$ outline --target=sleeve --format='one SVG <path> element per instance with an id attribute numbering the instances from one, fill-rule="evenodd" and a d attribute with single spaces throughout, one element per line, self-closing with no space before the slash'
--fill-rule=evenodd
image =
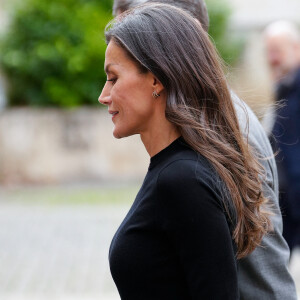
<path id="1" fill-rule="evenodd" d="M 190 160 L 179 160 L 171 164 L 160 173 L 157 184 L 158 192 L 158 205 L 163 229 L 166 233 L 168 238 L 173 245 L 177 254 L 191 295 L 191 299 L 216 299 L 229 300 L 239 299 L 238 293 L 237 272 L 235 253 L 231 235 L 225 214 L 216 193 L 212 190 L 208 182 L 204 179 L 206 176 L 198 167 L 198 172 L 196 172 L 198 162 Z"/>

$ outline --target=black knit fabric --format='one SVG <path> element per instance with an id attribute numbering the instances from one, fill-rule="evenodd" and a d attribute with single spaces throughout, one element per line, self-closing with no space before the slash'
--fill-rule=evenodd
<path id="1" fill-rule="evenodd" d="M 230 226 L 222 205 L 221 196 L 220 181 L 206 159 L 189 148 L 181 137 L 166 148 L 151 158 L 149 169 L 142 186 L 131 208 L 116 233 L 112 241 L 109 256 L 111 272 L 122 300 L 186 300 L 190 299 L 205 300 L 233 300 L 238 299 L 237 271 L 235 253 L 235 246 L 232 239 Z"/>

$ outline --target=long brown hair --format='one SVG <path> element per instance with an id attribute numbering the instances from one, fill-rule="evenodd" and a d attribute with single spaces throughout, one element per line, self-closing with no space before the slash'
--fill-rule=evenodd
<path id="1" fill-rule="evenodd" d="M 142 71 L 148 70 L 154 74 L 165 87 L 167 95 L 166 118 L 178 127 L 184 139 L 191 147 L 209 160 L 225 184 L 224 206 L 230 218 L 235 219 L 234 224 L 233 238 L 237 245 L 237 257 L 241 258 L 249 254 L 260 242 L 263 236 L 270 228 L 269 214 L 264 205 L 267 201 L 262 192 L 261 178 L 262 174 L 258 161 L 241 134 L 230 94 L 220 60 L 207 34 L 196 20 L 181 9 L 165 4 L 146 4 L 124 13 L 109 24 L 106 30 L 106 39 L 108 44 L 111 39 L 125 49 L 131 57 L 139 64 Z M 230 206 L 234 208 L 234 217 L 231 211 Z"/>

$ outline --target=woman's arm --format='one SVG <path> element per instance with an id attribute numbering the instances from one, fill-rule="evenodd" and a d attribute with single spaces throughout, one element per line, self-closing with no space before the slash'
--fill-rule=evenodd
<path id="1" fill-rule="evenodd" d="M 237 272 L 235 253 L 229 227 L 219 199 L 216 192 L 212 190 L 213 175 L 207 168 L 203 166 L 201 161 L 197 162 L 193 160 L 177 160 L 169 165 L 160 173 L 157 184 L 158 192 L 158 204 L 160 221 L 163 225 L 163 228 L 178 254 L 178 258 L 188 285 L 192 299 L 201 299 L 230 300 L 239 299 L 238 293 Z"/>

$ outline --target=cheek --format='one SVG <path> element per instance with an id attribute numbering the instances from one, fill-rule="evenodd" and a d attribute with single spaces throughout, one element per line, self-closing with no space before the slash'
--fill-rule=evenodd
<path id="1" fill-rule="evenodd" d="M 128 126 L 143 126 L 149 122 L 152 118 L 154 114 L 154 108 L 152 104 L 152 99 L 147 99 L 149 98 L 142 97 L 142 99 L 140 95 L 133 95 L 130 99 L 126 99 L 128 100 L 126 104 L 122 106 L 123 115 L 125 119 Z"/>
<path id="2" fill-rule="evenodd" d="M 149 111 L 152 107 L 154 98 L 152 96 L 152 90 L 146 85 L 142 82 L 138 81 L 132 81 L 126 84 L 121 83 L 115 86 L 112 93 L 112 97 L 115 103 L 121 106 L 123 111 L 141 113 Z"/>
<path id="3" fill-rule="evenodd" d="M 121 106 L 121 105 L 126 104 L 126 99 L 130 94 L 130 92 L 120 84 L 116 83 L 115 87 L 114 85 L 111 91 L 111 98 L 114 105 Z"/>
<path id="4" fill-rule="evenodd" d="M 296 64 L 297 66 L 297 53 L 295 51 L 291 50 L 291 52 L 290 50 L 287 56 L 287 59 L 286 59 L 288 67 L 293 68 Z"/>

